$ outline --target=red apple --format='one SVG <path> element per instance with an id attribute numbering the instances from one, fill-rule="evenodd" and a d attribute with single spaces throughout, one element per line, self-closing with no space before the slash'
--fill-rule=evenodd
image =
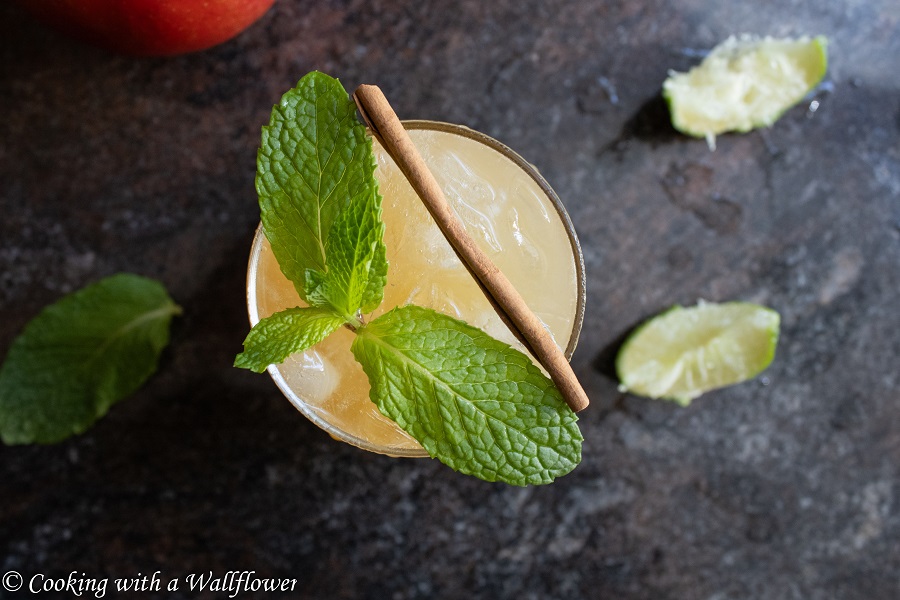
<path id="1" fill-rule="evenodd" d="M 230 39 L 248 27 L 270 8 L 275 0 L 19 0 L 19 4 L 39 20 L 56 29 L 79 40 L 116 52 L 142 56 L 161 56 L 174 55 L 206 49 Z"/>

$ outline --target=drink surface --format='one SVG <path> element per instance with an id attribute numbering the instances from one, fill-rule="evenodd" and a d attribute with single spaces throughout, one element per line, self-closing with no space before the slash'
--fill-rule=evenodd
<path id="1" fill-rule="evenodd" d="M 557 208 L 535 180 L 510 158 L 472 138 L 445 131 L 414 128 L 408 132 L 469 233 L 507 277 L 565 350 L 579 315 L 579 296 L 576 254 Z M 396 165 L 376 142 L 372 145 L 377 161 L 376 176 L 383 199 L 383 217 L 389 269 L 383 304 L 365 320 L 369 321 L 396 306 L 412 303 L 435 309 L 465 321 L 522 350 L 522 346 L 498 317 Z M 415 440 L 382 415 L 368 398 L 369 382 L 349 349 L 355 335 L 344 327 L 308 351 L 291 356 L 272 373 L 292 402 L 313 420 L 351 436 L 346 440 L 383 453 L 414 455 L 423 451 Z M 253 273 L 254 251 L 248 292 L 252 322 L 278 311 L 303 304 L 290 282 L 283 276 L 265 237 L 259 236 L 258 265 Z M 254 315 L 254 297 L 258 315 Z"/>

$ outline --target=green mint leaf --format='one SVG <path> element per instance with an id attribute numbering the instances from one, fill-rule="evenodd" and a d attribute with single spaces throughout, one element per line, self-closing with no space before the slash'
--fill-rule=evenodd
<path id="1" fill-rule="evenodd" d="M 380 240 L 375 244 L 368 275 L 367 286 L 364 291 L 361 301 L 361 312 L 365 314 L 370 313 L 380 306 L 383 299 L 384 290 L 387 283 L 388 263 L 386 256 L 386 245 Z M 381 235 L 383 236 L 383 225 Z M 381 222 L 379 215 L 379 223 Z"/>
<path id="2" fill-rule="evenodd" d="M 353 316 L 360 307 L 380 303 L 383 286 L 374 293 L 373 289 L 383 277 L 381 255 L 380 197 L 377 192 L 371 143 L 364 126 L 357 120 L 355 104 L 337 80 L 317 71 L 305 76 L 273 109 L 269 125 L 263 128 L 261 146 L 258 154 L 256 183 L 264 230 L 282 270 L 304 300 L 319 306 L 329 305 L 342 314 Z M 343 217 L 341 231 L 331 232 L 335 223 L 349 206 L 353 214 Z M 351 225 L 370 229 L 351 230 Z M 318 272 L 318 276 L 310 277 L 308 271 Z"/>
<path id="3" fill-rule="evenodd" d="M 105 414 L 114 403 L 136 391 L 156 370 L 159 357 L 169 340 L 169 326 L 172 316 L 182 312 L 159 282 L 130 274 L 118 274 L 99 281 L 63 298 L 45 309 L 31 321 L 14 341 L 0 370 L 0 436 L 6 444 L 53 443 L 84 431 Z"/>
<path id="4" fill-rule="evenodd" d="M 351 349 L 371 382 L 371 398 L 383 413 L 418 440 L 430 455 L 459 471 L 490 481 L 503 481 L 514 485 L 543 484 L 570 471 L 580 462 L 582 437 L 576 423 L 577 417 L 567 406 L 550 380 L 522 353 L 467 324 L 432 310 L 414 306 L 405 306 L 388 312 L 360 329 Z"/>
<path id="5" fill-rule="evenodd" d="M 249 369 L 260 374 L 271 364 L 281 363 L 291 354 L 305 350 L 321 341 L 345 323 L 345 319 L 338 315 L 328 308 L 307 307 L 287 309 L 260 320 L 251 330 L 244 342 L 244 351 L 235 358 L 234 367 Z"/>
<path id="6" fill-rule="evenodd" d="M 330 306 L 326 289 L 326 275 L 319 271 L 312 269 L 308 269 L 305 273 L 305 280 L 306 300 L 311 306 L 329 308 Z"/>
<path id="7" fill-rule="evenodd" d="M 307 271 L 308 302 L 318 306 L 330 306 L 351 320 L 360 309 L 364 312 L 370 312 L 380 304 L 386 279 L 387 265 L 383 241 L 384 225 L 381 220 L 381 198 L 375 189 L 364 197 L 355 199 L 337 217 L 330 231 L 326 245 L 328 271 L 323 274 L 317 271 Z"/>

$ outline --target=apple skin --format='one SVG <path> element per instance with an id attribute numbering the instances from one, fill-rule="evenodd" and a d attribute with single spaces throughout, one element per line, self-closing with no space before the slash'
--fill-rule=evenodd
<path id="1" fill-rule="evenodd" d="M 19 4 L 38 20 L 75 39 L 119 53 L 137 56 L 171 56 L 206 49 L 230 39 L 248 27 L 265 13 L 275 0 L 18 0 Z"/>

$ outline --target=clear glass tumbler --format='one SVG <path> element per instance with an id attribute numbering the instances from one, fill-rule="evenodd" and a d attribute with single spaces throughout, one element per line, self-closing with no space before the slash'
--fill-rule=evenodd
<path id="1" fill-rule="evenodd" d="M 585 280 L 582 253 L 571 219 L 554 191 L 533 166 L 501 142 L 463 126 L 431 121 L 404 121 L 406 127 L 460 218 L 481 247 L 487 252 L 547 326 L 569 359 L 575 350 L 582 325 L 585 302 Z M 389 266 L 385 302 L 369 319 L 407 301 L 428 306 L 462 319 L 519 348 L 520 344 L 500 321 L 433 222 L 420 201 L 388 155 L 374 142 L 377 164 L 376 175 L 382 195 Z M 353 333 L 342 329 L 314 348 L 267 369 L 277 386 L 299 411 L 334 438 L 366 450 L 392 456 L 427 457 L 422 446 L 382 415 L 368 397 L 368 383 L 349 351 Z M 251 325 L 278 310 L 303 305 L 292 284 L 282 276 L 260 225 L 252 244 L 247 277 L 247 302 Z"/>

